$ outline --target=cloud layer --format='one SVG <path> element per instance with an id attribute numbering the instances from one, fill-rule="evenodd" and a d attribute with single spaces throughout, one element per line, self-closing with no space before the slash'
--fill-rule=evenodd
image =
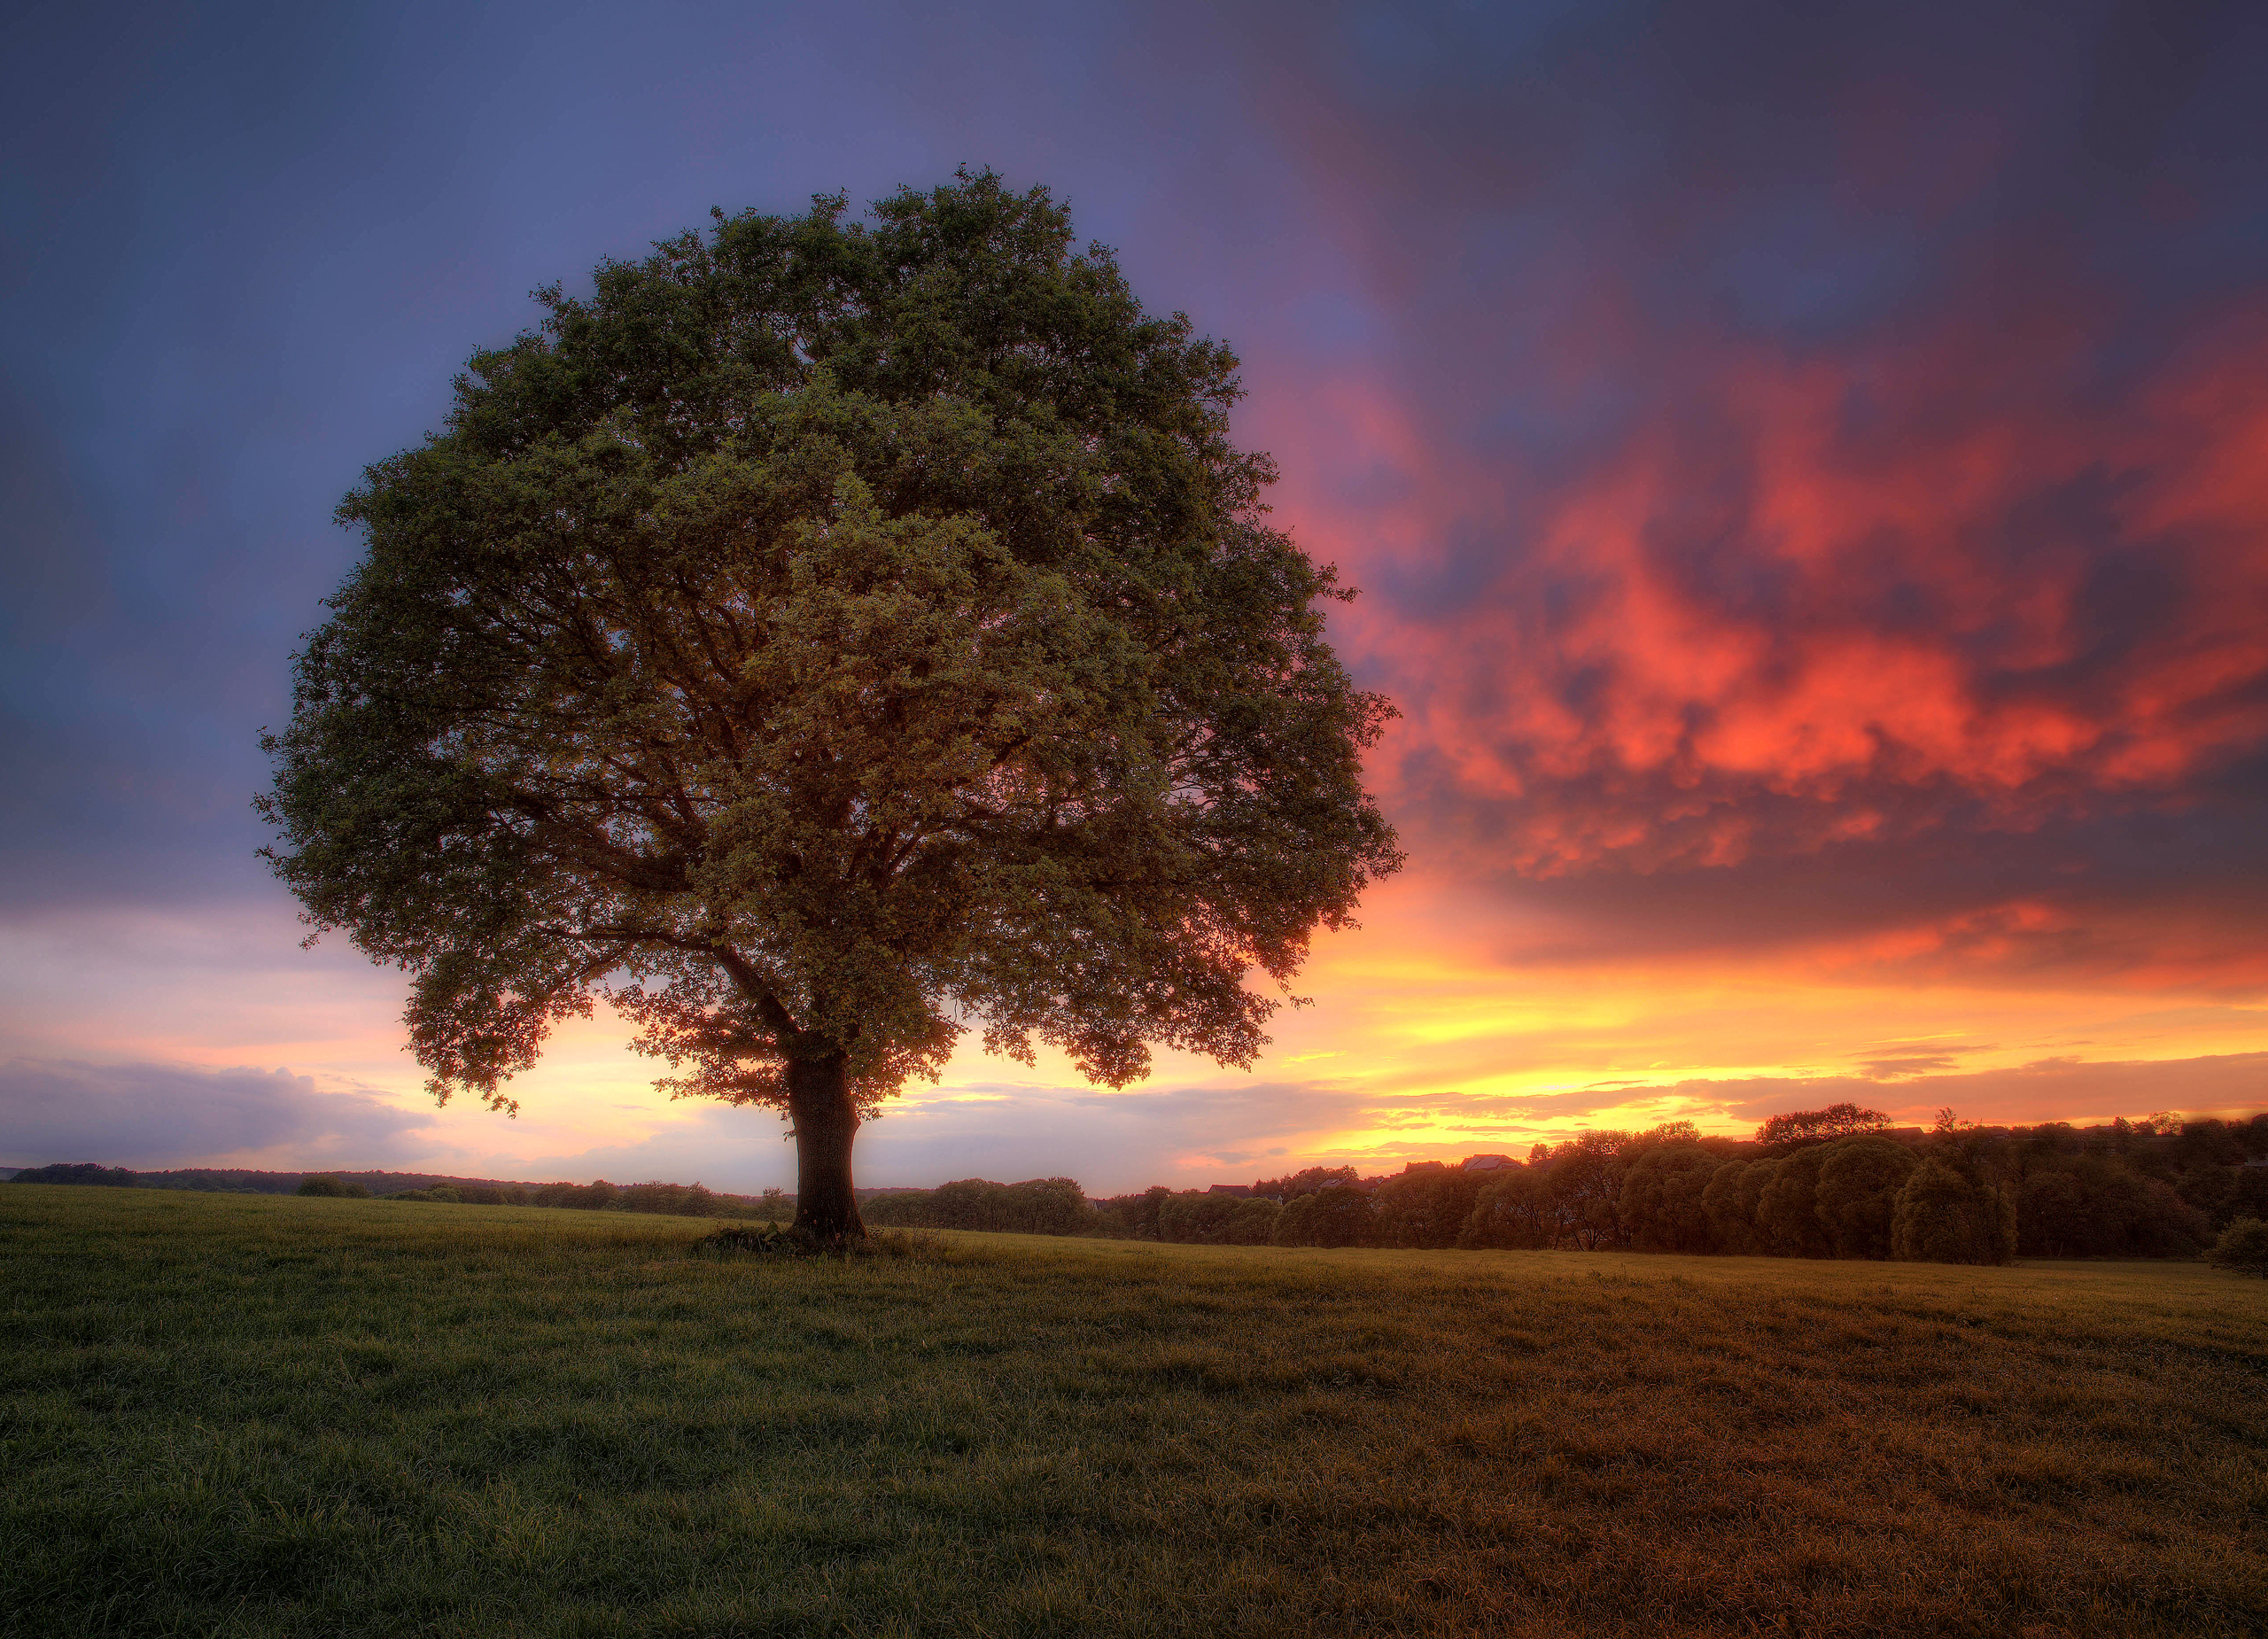
<path id="1" fill-rule="evenodd" d="M 320 1091 L 310 1076 L 250 1068 L 207 1070 L 187 1066 L 143 1063 L 105 1064 L 16 1059 L 0 1064 L 0 1152 L 15 1166 L 89 1161 L 145 1170 L 201 1165 L 270 1166 L 284 1169 L 332 1164 L 382 1168 L 421 1147 L 414 1136 L 428 1118 L 363 1091 Z"/>
<path id="2" fill-rule="evenodd" d="M 1733 8 L 1662 14 L 1589 10 L 1496 35 L 1480 20 L 1415 13 L 1393 33 L 1403 74 L 1366 69 L 1361 22 L 1307 35 L 1309 170 L 1386 341 L 1261 413 L 1270 443 L 1293 452 L 1291 514 L 1371 593 L 1344 630 L 1407 714 L 1379 770 L 1424 859 L 1517 889 L 1599 953 L 1832 939 L 1846 960 L 1943 977 L 2065 970 L 2108 983 L 2262 985 L 2253 930 L 2268 903 L 2254 835 L 2268 788 L 2268 245 L 2258 227 L 2267 128 L 2241 82 L 2264 44 L 2259 20 L 2238 9 L 2079 8 L 2067 30 L 1947 8 Z"/>
<path id="3" fill-rule="evenodd" d="M 409 1099 L 418 1078 L 381 1035 L 389 983 L 293 953 L 288 909 L 255 862 L 256 731 L 288 711 L 286 656 L 356 550 L 327 520 L 358 471 L 436 424 L 461 359 L 532 321 L 524 292 L 730 207 L 794 209 L 819 188 L 866 198 L 977 162 L 1058 188 L 1154 308 L 1183 308 L 1247 357 L 1240 434 L 1282 463 L 1276 517 L 1365 591 L 1332 628 L 1357 673 L 1403 711 L 1371 771 L 1414 861 L 1356 935 L 1322 942 L 1303 1014 L 1251 1079 L 1175 1063 L 1130 1099 L 1014 1077 L 974 1056 L 867 1137 L 866 1161 L 898 1182 L 1067 1171 L 1114 1185 L 1272 1168 L 1274 1158 L 1393 1156 L 1671 1110 L 1736 1126 L 1764 1103 L 1855 1087 L 2039 1117 L 2052 1094 L 2111 1114 L 2268 1098 L 2251 1055 L 2268 1039 L 2268 12 L 2083 0 L 2047 13 L 1956 5 L 1351 4 L 849 6 L 777 13 L 696 3 L 633 14 L 524 6 L 46 12 L 0 66 L 0 124 L 12 173 L 0 285 L 30 321 L 0 334 L 0 970 L 12 975 L 0 1048 L 40 1062 L 0 1085 L 0 1122 L 117 1161 L 144 1132 L 175 1160 L 298 1144 L 479 1169 L 688 1173 L 727 1187 L 781 1181 L 784 1148 L 741 1121 L 668 1108 L 595 1037 L 532 1077 L 528 1123 L 482 1138 L 458 1111 L 425 1128 L 245 1062 Z"/>

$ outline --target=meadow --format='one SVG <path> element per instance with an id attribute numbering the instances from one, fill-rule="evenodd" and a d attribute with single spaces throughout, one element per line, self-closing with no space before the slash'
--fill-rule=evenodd
<path id="1" fill-rule="evenodd" d="M 2255 1634 L 2268 1630 L 2268 1286 L 2186 1263 L 1972 1267 L 1542 1252 L 1324 1251 L 938 1234 L 852 1262 L 695 1255 L 701 1221 L 536 1208 L 0 1185 L 0 1628 L 52 1635 L 884 1635 L 1408 1634 Z"/>

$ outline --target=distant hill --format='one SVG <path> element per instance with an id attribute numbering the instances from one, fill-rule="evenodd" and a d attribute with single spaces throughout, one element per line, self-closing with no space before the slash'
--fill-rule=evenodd
<path id="1" fill-rule="evenodd" d="M 28 1173 L 43 1175 L 26 1182 L 80 1183 L 220 1192 L 291 1194 L 309 1177 L 327 1177 L 360 1183 L 377 1195 L 439 1185 L 496 1189 L 541 1187 L 526 1182 L 410 1172 L 322 1169 L 296 1171 L 268 1171 L 237 1169 L 190 1169 L 147 1171 L 102 1167 L 96 1163 L 78 1163 L 29 1169 L 9 1169 L 10 1178 Z"/>
<path id="2" fill-rule="evenodd" d="M 415 1172 L 318 1169 L 298 1171 L 273 1171 L 236 1169 L 189 1169 L 141 1171 L 82 1161 L 32 1168 L 0 1167 L 0 1180 L 119 1186 L 225 1192 L 291 1194 L 309 1177 L 323 1177 L 359 1184 L 377 1197 L 444 1185 L 463 1190 L 527 1191 L 574 1186 L 563 1181 L 546 1182 L 475 1177 Z M 761 1197 L 712 1191 L 718 1200 L 741 1208 L 794 1210 L 794 1195 L 770 1203 Z M 903 1185 L 856 1189 L 859 1200 L 909 1192 Z"/>

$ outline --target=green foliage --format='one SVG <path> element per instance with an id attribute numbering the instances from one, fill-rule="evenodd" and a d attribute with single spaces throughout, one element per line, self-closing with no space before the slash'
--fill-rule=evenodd
<path id="1" fill-rule="evenodd" d="M 620 1195 L 616 1186 L 601 1177 L 586 1186 L 563 1183 L 543 1185 L 530 1192 L 531 1205 L 589 1210 L 604 1210 L 617 1206 Z"/>
<path id="2" fill-rule="evenodd" d="M 608 995 L 674 1070 L 674 1092 L 798 1107 L 797 1143 L 838 1150 L 845 1213 L 851 1111 L 941 1066 L 972 1019 L 991 1048 L 1023 1056 L 1045 1041 L 1111 1085 L 1142 1076 L 1152 1041 L 1248 1065 L 1275 1002 L 1247 974 L 1288 982 L 1316 926 L 1342 926 L 1365 885 L 1400 863 L 1392 832 L 1360 785 L 1360 759 L 1391 711 L 1352 685 L 1325 641 L 1322 602 L 1348 594 L 1264 517 L 1270 462 L 1231 443 L 1237 360 L 1180 317 L 1146 315 L 1105 248 L 1076 249 L 1068 212 L 1041 190 L 1014 194 L 988 172 L 885 200 L 861 223 L 835 198 L 793 219 L 747 213 L 599 270 L 591 298 L 547 291 L 541 330 L 471 359 L 442 432 L 373 467 L 340 509 L 369 545 L 298 661 L 291 723 L 271 738 L 273 865 L 313 921 L 411 975 L 408 1031 L 438 1095 L 468 1088 L 499 1107 L 555 1023 Z"/>
<path id="3" fill-rule="evenodd" d="M 2211 1241 L 2208 1218 L 2163 1179 L 2140 1175 L 2130 1165 L 2109 1154 L 2084 1154 L 2035 1159 L 2021 1184 L 2019 1200 L 2020 1249 L 2027 1255 L 2055 1257 L 2193 1255 Z"/>
<path id="4" fill-rule="evenodd" d="M 2220 1222 L 2226 1223 L 2237 1216 L 2250 1216 L 2268 1219 L 2268 1165 L 2254 1164 L 2225 1170 L 2230 1174 L 2230 1187 L 2221 1194 L 2218 1206 Z"/>
<path id="5" fill-rule="evenodd" d="M 9 1443 L 0 1478 L 0 1628 L 24 1635 L 974 1635 L 1147 1639 L 1171 1635 L 2096 1635 L 2233 1639 L 2268 1628 L 2260 1543 L 2259 1287 L 2184 1264 L 1992 1269 L 1540 1254 L 1288 1251 L 938 1234 L 936 1256 L 690 1256 L 711 1220 L 508 1208 L 435 1214 L 267 1196 L 35 1188 L 0 1191 L 0 1394 Z"/>
<path id="6" fill-rule="evenodd" d="M 1166 1242 L 1254 1246 L 1269 1244 L 1283 1208 L 1272 1199 L 1188 1192 L 1170 1195 L 1159 1207 L 1157 1238 Z"/>
<path id="7" fill-rule="evenodd" d="M 1459 1244 L 1469 1248 L 1539 1249 L 1553 1246 L 1558 1223 L 1547 1174 L 1540 1169 L 1526 1167 L 1495 1173 L 1484 1183 L 1460 1236 Z"/>
<path id="8" fill-rule="evenodd" d="M 1052 1177 L 1007 1185 L 980 1179 L 958 1180 L 928 1192 L 907 1191 L 871 1198 L 861 1208 L 866 1219 L 872 1224 L 1055 1235 L 1092 1234 L 1100 1227 L 1098 1215 L 1076 1179 Z"/>
<path id="9" fill-rule="evenodd" d="M 1550 1244 L 1591 1251 L 1624 1246 L 1627 1234 L 1620 1208 L 1620 1189 L 1629 1135 L 1612 1130 L 1585 1133 L 1555 1146 L 1536 1145 L 1528 1166 L 1543 1173 L 1550 1216 Z"/>
<path id="10" fill-rule="evenodd" d="M 729 1215 L 741 1209 L 696 1183 L 689 1186 L 656 1181 L 623 1186 L 617 1191 L 617 1204 L 621 1210 L 697 1217 Z"/>
<path id="11" fill-rule="evenodd" d="M 2224 1230 L 2207 1255 L 2215 1267 L 2268 1278 L 2268 1222 L 2249 1217 L 2234 1220 Z"/>
<path id="12" fill-rule="evenodd" d="M 1917 1164 L 1898 1192 L 1892 1223 L 1892 1253 L 1898 1259 L 1952 1263 L 1997 1264 L 2012 1261 L 2016 1251 L 2016 1206 L 2007 1192 L 1931 1159 Z"/>
<path id="13" fill-rule="evenodd" d="M 294 1193 L 299 1196 L 361 1199 L 369 1199 L 370 1192 L 360 1184 L 325 1176 L 314 1176 L 302 1180 Z"/>
<path id="14" fill-rule="evenodd" d="M 228 1169 L 176 1169 L 159 1171 L 140 1171 L 134 1176 L 139 1187 L 194 1190 L 206 1192 L 290 1194 L 297 1192 L 298 1174 Z"/>
<path id="15" fill-rule="evenodd" d="M 1157 1220 L 1157 1234 L 1159 1240 L 1180 1244 L 1204 1243 L 1213 1239 L 1212 1232 L 1223 1224 L 1239 1202 L 1235 1197 L 1210 1196 L 1206 1192 L 1176 1192 L 1160 1204 Z"/>
<path id="16" fill-rule="evenodd" d="M 134 1187 L 215 1192 L 291 1194 L 305 1192 L 300 1187 L 309 1176 L 298 1171 L 195 1168 L 138 1171 L 83 1165 L 30 1169 L 24 1177 L 25 1182 L 89 1183 Z M 447 1179 L 428 1174 L 369 1171 L 345 1175 L 313 1175 L 353 1187 L 367 1195 L 396 1193 L 402 1189 L 428 1189 L 441 1184 L 457 1189 L 465 1200 L 493 1204 L 523 1204 L 518 1185 Z"/>
<path id="17" fill-rule="evenodd" d="M 90 1163 L 61 1163 L 22 1169 L 11 1181 L 15 1183 L 131 1187 L 138 1184 L 138 1175 L 129 1170 Z"/>
<path id="18" fill-rule="evenodd" d="M 1911 1148 L 1888 1140 L 1857 1138 L 1829 1146 L 1821 1154 L 1814 1198 L 1816 1216 L 1830 1244 L 1832 1255 L 1840 1258 L 1885 1260 L 1893 1255 L 1894 1225 L 1898 1196 L 1918 1162 Z"/>
<path id="19" fill-rule="evenodd" d="M 1825 1142 L 1886 1130 L 1891 1124 L 1887 1115 L 1845 1101 L 1819 1110 L 1787 1113 L 1768 1118 L 1757 1129 L 1756 1138 L 1761 1144 L 1787 1148 Z"/>
<path id="20" fill-rule="evenodd" d="M 1715 1249 L 1715 1237 L 1705 1203 L 1705 1192 L 1720 1164 L 1720 1159 L 1690 1140 L 1649 1146 L 1640 1154 L 1624 1179 L 1622 1213 L 1629 1226 L 1632 1247 L 1643 1251 L 1703 1253 Z"/>
<path id="21" fill-rule="evenodd" d="M 1806 1146 L 1775 1161 L 1758 1196 L 1756 1224 L 1759 1241 L 1765 1249 L 1776 1255 L 1814 1258 L 1831 1255 L 1831 1240 L 1816 1211 L 1816 1191 L 1823 1154 L 1818 1146 Z"/>
<path id="22" fill-rule="evenodd" d="M 1363 1191 L 1348 1185 L 1336 1185 L 1298 1197 L 1284 1206 L 1270 1231 L 1270 1242 L 1275 1246 L 1338 1248 L 1371 1245 L 1376 1232 L 1371 1197 Z"/>
<path id="23" fill-rule="evenodd" d="M 1704 1191 L 1703 1200 L 1718 1250 L 1732 1254 L 1758 1255 L 1768 1249 L 1759 1230 L 1759 1209 L 1763 1192 L 1777 1170 L 1777 1162 L 1767 1160 L 1747 1161 L 1731 1160 L 1720 1163 Z"/>
<path id="24" fill-rule="evenodd" d="M 1252 1247 L 1271 1245 L 1276 1224 L 1282 1213 L 1282 1204 L 1270 1198 L 1256 1197 L 1241 1200 L 1217 1234 L 1218 1244 Z"/>
<path id="25" fill-rule="evenodd" d="M 1257 1180 L 1252 1187 L 1253 1195 L 1267 1197 L 1280 1203 L 1335 1185 L 1351 1185 L 1357 1182 L 1357 1173 L 1352 1166 L 1309 1167 L 1279 1178 Z"/>
<path id="26" fill-rule="evenodd" d="M 1526 1169 L 1489 1175 L 1456 1242 L 1467 1247 L 1642 1250 L 1885 1260 L 1894 1255 L 1992 1262 L 2015 1256 L 2184 1257 L 2193 1255 L 2251 1199 L 2268 1200 L 2268 1168 L 2248 1164 L 2256 1147 L 2268 1148 L 2268 1121 L 2183 1122 L 2168 1116 L 2143 1128 L 1996 1130 L 1959 1125 L 1921 1143 L 1863 1131 L 1842 1138 L 1794 1145 L 1777 1156 L 1757 1158 L 1757 1146 L 1658 1130 L 1640 1135 L 1592 1134 L 1563 1145 L 1537 1145 Z M 1957 1188 L 1933 1176 L 1916 1188 L 1907 1215 L 1906 1252 L 1898 1252 L 1899 1201 L 1924 1160 L 1961 1181 Z M 1378 1244 L 1395 1244 L 1404 1234 L 1381 1227 Z M 1394 1179 L 1379 1192 L 1410 1187 Z M 1813 1112 L 1843 1120 L 1848 1111 Z"/>
<path id="27" fill-rule="evenodd" d="M 488 1206 L 528 1204 L 528 1194 L 524 1188 L 516 1186 L 500 1187 L 460 1185 L 455 1186 L 459 1198 L 463 1203 Z"/>
<path id="28" fill-rule="evenodd" d="M 1165 1185 L 1155 1185 L 1138 1193 L 1111 1198 L 1100 1203 L 1098 1209 L 1102 1232 L 1124 1239 L 1154 1240 L 1161 1239 L 1158 1226 L 1164 1202 L 1176 1193 Z"/>
<path id="29" fill-rule="evenodd" d="M 1411 1167 L 1380 1185 L 1373 1197 L 1375 1245 L 1392 1247 L 1438 1249 L 1455 1246 L 1475 1206 L 1487 1176 L 1435 1165 Z"/>

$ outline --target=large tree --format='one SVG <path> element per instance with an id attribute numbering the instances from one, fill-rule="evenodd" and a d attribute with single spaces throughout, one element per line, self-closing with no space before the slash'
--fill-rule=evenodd
<path id="1" fill-rule="evenodd" d="M 1247 1065 L 1315 927 L 1343 925 L 1365 884 L 1399 864 L 1393 833 L 1361 786 L 1359 762 L 1391 708 L 1353 686 L 1324 641 L 1323 602 L 1352 595 L 1265 520 L 1270 462 L 1231 442 L 1237 359 L 1181 316 L 1147 315 L 1103 246 L 1077 250 L 1063 206 L 967 172 L 933 192 L 904 191 L 855 221 L 835 196 L 792 218 L 745 213 L 599 269 L 588 299 L 545 290 L 540 328 L 470 360 L 444 431 L 371 469 L 339 509 L 368 547 L 298 658 L 292 722 L 264 741 L 276 770 L 260 805 L 279 835 L 267 854 L 313 923 L 413 975 L 405 1021 L 438 1097 L 467 1088 L 501 1109 L 555 1021 L 607 997 L 672 1069 L 672 1091 L 783 1107 L 799 1147 L 798 1225 L 828 1239 L 861 1233 L 849 1163 L 860 1118 L 913 1073 L 936 1074 L 966 1030 L 1025 1060 L 1043 1041 L 1113 1086 L 1144 1075 L 1152 1042 Z"/>

